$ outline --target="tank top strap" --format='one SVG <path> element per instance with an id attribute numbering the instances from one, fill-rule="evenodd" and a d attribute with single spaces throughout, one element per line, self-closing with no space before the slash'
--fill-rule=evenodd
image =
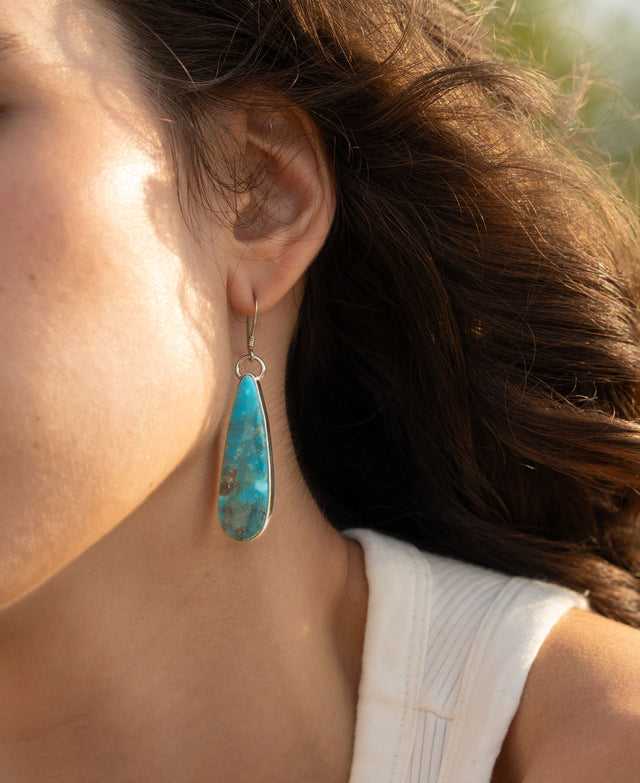
<path id="1" fill-rule="evenodd" d="M 415 547 L 368 530 L 352 530 L 346 534 L 359 541 L 364 550 L 369 597 L 353 759 L 350 783 L 487 783 L 521 695 L 531 665 L 546 636 L 558 619 L 572 607 L 588 608 L 586 600 L 578 594 L 552 584 L 508 576 L 487 569 L 419 551 Z"/>

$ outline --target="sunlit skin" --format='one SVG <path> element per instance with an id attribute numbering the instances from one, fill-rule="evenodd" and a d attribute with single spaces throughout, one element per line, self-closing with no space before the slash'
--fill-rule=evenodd
<path id="1" fill-rule="evenodd" d="M 233 228 L 230 204 L 221 201 L 196 240 L 182 219 L 163 124 L 142 95 L 111 21 L 72 2 L 1 0 L 0 21 L 3 37 L 16 36 L 0 65 L 0 397 L 0 607 L 0 777 L 1 781 L 208 780 L 248 780 L 270 755 L 275 776 L 346 777 L 350 758 L 366 590 L 358 548 L 337 535 L 319 513 L 299 476 L 289 440 L 283 401 L 284 362 L 296 311 L 295 283 L 321 244 L 332 210 L 309 183 L 300 194 L 283 192 L 283 203 L 301 204 L 290 256 L 283 253 L 283 236 L 266 239 Z M 254 291 L 263 305 L 256 342 L 268 366 L 264 384 L 274 438 L 278 497 L 268 534 L 246 548 L 226 539 L 216 520 L 216 492 L 224 430 L 236 379 L 232 366 L 244 352 L 245 320 Z M 318 207 L 318 217 L 305 213 L 307 203 Z M 246 124 L 255 137 L 260 124 Z"/>
<path id="2" fill-rule="evenodd" d="M 0 0 L 0 40 L 9 44 L 0 60 L 0 703 L 0 780 L 4 783 L 106 783 L 219 783 L 347 783 L 349 776 L 367 601 L 362 551 L 335 532 L 310 497 L 294 456 L 284 406 L 285 364 L 305 272 L 327 236 L 334 208 L 334 187 L 312 126 L 303 116 L 236 114 L 210 132 L 216 144 L 251 167 L 268 159 L 271 180 L 256 202 L 218 198 L 211 213 L 198 214 L 198 235 L 183 220 L 165 135 L 166 121 L 144 96 L 114 20 L 79 0 Z M 561 762 L 563 742 L 578 734 L 567 708 L 574 685 L 567 664 L 584 691 L 579 715 L 597 715 L 596 700 L 610 708 L 587 728 L 600 736 L 614 732 L 639 700 L 634 632 L 576 611 L 554 631 L 537 662 L 494 780 L 554 783 L 554 769 L 575 783 Z M 235 387 L 234 363 L 245 351 L 245 317 L 252 312 L 254 295 L 261 305 L 255 347 L 268 366 L 263 384 L 274 444 L 276 499 L 268 532 L 248 545 L 226 539 L 215 514 L 225 428 Z M 617 701 L 606 687 L 621 680 L 627 685 Z M 604 655 L 589 639 L 607 640 Z M 626 662 L 608 670 L 601 660 Z"/>
<path id="3" fill-rule="evenodd" d="M 224 283 L 218 273 L 194 283 L 194 274 L 204 261 L 177 220 L 175 189 L 157 131 L 125 88 L 131 79 L 122 60 L 109 60 L 109 46 L 87 16 L 54 4 L 2 3 L 3 14 L 24 39 L 24 53 L 4 59 L 0 86 L 3 111 L 0 143 L 2 239 L 0 260 L 1 410 L 0 474 L 3 522 L 0 534 L 0 604 L 6 604 L 41 582 L 134 510 L 197 443 L 208 416 L 219 419 L 229 390 L 216 381 L 229 373 Z"/>

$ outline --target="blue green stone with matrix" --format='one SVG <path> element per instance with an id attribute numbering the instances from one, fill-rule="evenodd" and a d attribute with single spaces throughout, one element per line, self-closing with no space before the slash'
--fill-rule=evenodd
<path id="1" fill-rule="evenodd" d="M 237 541 L 249 541 L 261 533 L 267 524 L 272 509 L 272 493 L 271 488 L 273 475 L 270 437 L 263 399 L 259 381 L 252 374 L 245 374 L 240 379 L 230 418 L 223 460 L 218 507 L 220 523 L 227 534 Z"/>

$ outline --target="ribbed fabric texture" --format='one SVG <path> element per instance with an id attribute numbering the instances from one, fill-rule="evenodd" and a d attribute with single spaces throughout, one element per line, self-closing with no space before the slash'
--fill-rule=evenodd
<path id="1" fill-rule="evenodd" d="M 350 783 L 488 783 L 500 748 L 519 702 L 530 666 L 549 631 L 561 616 L 574 607 L 589 607 L 582 596 L 554 585 L 513 577 L 419 551 L 412 546 L 367 530 L 351 530 L 347 534 L 363 546 L 369 590 L 369 602 Z"/>

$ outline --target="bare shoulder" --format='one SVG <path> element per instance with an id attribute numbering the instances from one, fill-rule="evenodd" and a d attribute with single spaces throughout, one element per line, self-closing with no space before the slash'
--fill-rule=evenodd
<path id="1" fill-rule="evenodd" d="M 556 625 L 542 647 L 530 672 L 517 714 L 512 724 L 496 768 L 494 783 L 617 783 L 637 783 L 640 778 L 640 631 L 581 610 L 572 610 Z"/>

